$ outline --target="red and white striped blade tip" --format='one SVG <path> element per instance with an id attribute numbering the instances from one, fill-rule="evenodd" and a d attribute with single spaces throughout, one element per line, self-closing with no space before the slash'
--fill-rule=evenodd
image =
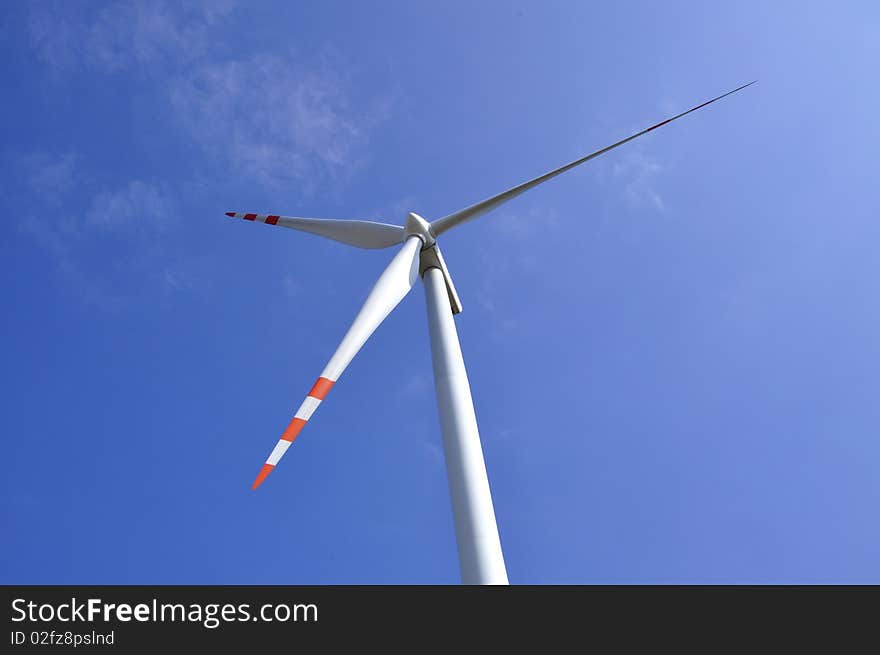
<path id="1" fill-rule="evenodd" d="M 314 412 L 325 398 L 336 381 L 323 377 L 318 378 L 294 416 L 282 434 L 274 449 L 260 471 L 252 486 L 252 491 L 260 486 L 290 446 L 295 440 Z"/>
<path id="2" fill-rule="evenodd" d="M 270 464 L 264 464 L 255 480 L 252 485 L 252 490 L 256 490 L 273 470 L 274 466 Z"/>
<path id="3" fill-rule="evenodd" d="M 235 217 L 236 215 L 236 213 L 234 212 L 226 212 L 225 215 L 229 217 Z"/>

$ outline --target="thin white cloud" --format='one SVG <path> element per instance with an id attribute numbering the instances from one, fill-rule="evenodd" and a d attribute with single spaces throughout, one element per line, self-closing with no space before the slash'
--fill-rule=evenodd
<path id="1" fill-rule="evenodd" d="M 84 48 L 78 35 L 79 27 L 74 21 L 60 20 L 56 10 L 61 6 L 57 5 L 51 7 L 43 5 L 35 8 L 31 13 L 28 20 L 28 28 L 31 44 L 38 57 L 44 61 L 51 69 L 58 71 L 70 69 L 81 59 Z"/>
<path id="2" fill-rule="evenodd" d="M 135 63 L 142 64 L 163 60 L 175 59 L 177 63 L 185 63 L 203 54 L 209 46 L 208 32 L 215 22 L 229 11 L 232 3 L 216 1 L 209 3 L 187 7 L 176 3 L 161 3 L 130 2 L 111 5 L 102 11 L 92 29 L 91 41 L 93 58 L 108 69 L 121 68 Z"/>
<path id="3" fill-rule="evenodd" d="M 133 180 L 122 188 L 102 191 L 96 194 L 84 216 L 84 226 L 135 234 L 140 234 L 150 231 L 165 231 L 172 216 L 171 203 L 167 195 L 156 186 L 139 180 Z"/>
<path id="4" fill-rule="evenodd" d="M 547 207 L 532 206 L 517 210 L 508 210 L 496 219 L 499 225 L 498 236 L 503 239 L 518 243 L 526 242 L 529 246 L 533 239 L 540 238 L 548 231 L 558 230 L 560 226 L 559 218 L 555 210 Z"/>
<path id="5" fill-rule="evenodd" d="M 599 182 L 608 190 L 606 210 L 616 217 L 620 214 L 620 209 L 636 210 L 640 213 L 663 213 L 667 207 L 661 191 L 661 180 L 668 167 L 667 162 L 652 152 L 654 141 L 650 135 L 646 135 L 588 163 Z M 602 134 L 602 143 L 636 133 L 649 125 L 682 111 L 681 105 L 665 97 L 656 103 L 656 108 L 646 114 L 644 118 L 624 125 L 610 118 L 603 121 Z"/>
<path id="6" fill-rule="evenodd" d="M 484 258 L 480 265 L 481 275 L 478 286 L 471 291 L 473 299 L 484 312 L 493 315 L 491 327 L 488 332 L 495 339 L 504 340 L 519 332 L 521 325 L 520 315 L 507 312 L 518 310 L 498 302 L 500 289 L 509 288 L 511 274 L 529 271 L 538 273 L 541 259 L 535 252 L 542 249 L 554 235 L 562 231 L 562 224 L 555 210 L 544 206 L 526 205 L 521 208 L 501 210 L 498 216 L 491 219 L 498 225 L 494 233 L 498 249 L 482 253 Z M 505 253 L 504 257 L 496 256 L 499 249 Z"/>
<path id="7" fill-rule="evenodd" d="M 206 52 L 210 45 L 209 30 L 231 11 L 233 3 L 220 0 L 186 5 L 161 1 L 139 2 L 131 1 L 107 4 L 96 11 L 83 10 L 83 6 L 75 2 L 36 6 L 30 14 L 29 28 L 32 45 L 40 57 L 55 70 L 61 72 L 83 67 L 92 67 L 108 72 L 118 71 L 135 65 L 141 66 L 163 62 L 176 65 L 185 64 Z"/>
<path id="8" fill-rule="evenodd" d="M 162 281 L 166 289 L 173 291 L 183 291 L 192 289 L 193 285 L 192 280 L 179 269 L 167 268 L 162 273 Z"/>
<path id="9" fill-rule="evenodd" d="M 56 156 L 52 156 L 45 153 L 31 153 L 21 158 L 19 166 L 25 173 L 27 185 L 31 191 L 44 200 L 57 204 L 61 197 L 72 189 L 77 180 L 79 171 L 78 164 L 78 156 L 72 152 Z"/>
<path id="10" fill-rule="evenodd" d="M 432 386 L 429 377 L 424 373 L 412 373 L 409 377 L 397 390 L 398 396 L 403 398 L 414 397 L 419 397 L 431 391 Z"/>
<path id="11" fill-rule="evenodd" d="M 20 230 L 43 248 L 55 263 L 60 278 L 85 304 L 107 310 L 116 310 L 124 305 L 127 294 L 135 294 L 134 288 L 156 276 L 159 270 L 161 286 L 167 290 L 186 291 L 194 288 L 191 279 L 162 237 L 173 228 L 174 203 L 160 185 L 135 179 L 117 187 L 86 194 L 87 201 L 78 208 L 70 205 L 83 191 L 80 157 L 71 153 L 55 156 L 40 153 L 21 156 L 16 166 L 31 202 L 23 209 Z M 97 261 L 93 255 L 96 244 L 110 256 Z M 113 269 L 113 275 L 107 275 L 108 267 Z"/>
<path id="12" fill-rule="evenodd" d="M 78 236 L 79 232 L 76 220 L 72 217 L 59 217 L 53 221 L 47 221 L 44 215 L 40 217 L 25 214 L 21 219 L 19 230 L 30 237 L 42 247 L 58 258 L 67 256 L 71 249 L 71 244 Z"/>
<path id="13" fill-rule="evenodd" d="M 42 152 L 35 152 L 12 158 L 12 169 L 18 173 L 28 201 L 21 209 L 20 229 L 57 257 L 67 256 L 74 241 L 79 238 L 81 229 L 80 220 L 63 204 L 81 177 L 78 154 L 71 152 L 55 155 Z"/>
<path id="14" fill-rule="evenodd" d="M 291 61 L 272 55 L 256 55 L 242 60 L 205 64 L 192 70 L 190 74 L 173 82 L 171 88 L 171 103 L 181 124 L 208 153 L 226 163 L 234 171 L 273 188 L 294 181 L 307 193 L 323 178 L 339 176 L 359 163 L 363 156 L 369 129 L 384 118 L 386 112 L 381 103 L 354 104 L 341 77 L 330 67 L 304 68 Z"/>
<path id="15" fill-rule="evenodd" d="M 97 171 L 84 175 L 84 162 L 75 155 L 31 155 L 23 161 L 22 188 L 35 198 L 21 228 L 55 256 L 72 277 L 86 279 L 96 271 L 87 256 L 88 246 L 103 240 L 124 268 L 171 291 L 192 289 L 197 275 L 186 272 L 172 259 L 173 243 L 163 237 L 174 225 L 175 195 L 194 182 L 211 193 L 234 177 L 255 181 L 269 188 L 297 189 L 300 194 L 310 193 L 328 179 L 334 182 L 333 188 L 363 162 L 371 129 L 389 116 L 390 101 L 378 94 L 354 101 L 347 67 L 335 62 L 330 52 L 304 59 L 290 54 L 241 54 L 234 48 L 213 48 L 227 28 L 233 3 L 217 1 L 182 5 L 164 1 L 144 3 L 130 0 L 104 5 L 38 4 L 29 10 L 29 26 L 32 48 L 56 75 L 55 81 L 65 80 L 72 71 L 110 75 L 124 71 L 137 77 L 140 85 L 153 85 L 160 130 L 194 145 L 197 156 L 192 158 L 190 180 L 135 179 L 96 189 Z M 285 284 L 288 295 L 299 292 L 294 284 Z"/>
<path id="16" fill-rule="evenodd" d="M 397 198 L 383 204 L 377 208 L 362 217 L 393 224 L 403 225 L 409 212 L 413 211 L 417 212 L 421 202 L 416 196 L 409 194 Z"/>
<path id="17" fill-rule="evenodd" d="M 658 176 L 663 172 L 663 168 L 658 161 L 642 152 L 635 151 L 623 155 L 612 165 L 612 174 L 622 185 L 624 196 L 631 207 L 640 209 L 647 208 L 662 212 L 665 208 L 665 204 L 656 187 Z"/>
<path id="18" fill-rule="evenodd" d="M 422 454 L 434 467 L 441 468 L 445 466 L 445 455 L 442 447 L 433 441 L 432 442 L 424 438 L 419 440 Z"/>
<path id="19" fill-rule="evenodd" d="M 363 162 L 370 131 L 389 116 L 390 100 L 378 94 L 353 102 L 347 67 L 335 62 L 330 50 L 303 59 L 294 52 L 240 55 L 236 49 L 211 47 L 223 41 L 234 3 L 217 1 L 182 5 L 166 1 L 138 2 L 130 0 L 92 9 L 66 4 L 36 6 L 31 12 L 29 24 L 32 48 L 57 73 L 86 69 L 109 74 L 123 71 L 142 74 L 158 87 L 154 96 L 160 103 L 167 102 L 177 126 L 212 159 L 204 168 L 214 169 L 213 177 L 241 176 L 271 188 L 289 188 L 293 183 L 302 194 L 312 192 L 324 180 L 340 181 Z"/>

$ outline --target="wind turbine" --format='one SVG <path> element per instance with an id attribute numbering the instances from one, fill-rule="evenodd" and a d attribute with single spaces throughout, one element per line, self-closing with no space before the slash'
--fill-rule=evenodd
<path id="1" fill-rule="evenodd" d="M 489 198 L 431 222 L 414 213 L 409 213 L 403 226 L 364 221 L 303 218 L 247 213 L 226 212 L 227 216 L 300 230 L 362 248 L 377 249 L 403 244 L 377 281 L 346 334 L 263 465 L 252 486 L 255 490 L 272 471 L 365 342 L 412 288 L 420 275 L 424 279 L 435 385 L 456 534 L 462 583 L 467 584 L 508 584 L 508 580 L 467 376 L 453 316 L 462 311 L 462 306 L 437 242 L 439 236 L 461 224 L 486 213 L 526 191 L 550 179 L 658 128 L 749 86 L 750 82 L 601 149 Z"/>

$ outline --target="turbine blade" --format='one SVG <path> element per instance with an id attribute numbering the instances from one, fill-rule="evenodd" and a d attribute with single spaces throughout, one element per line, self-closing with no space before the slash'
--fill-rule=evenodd
<path id="1" fill-rule="evenodd" d="M 274 468 L 340 376 L 363 345 L 381 323 L 408 293 L 418 278 L 420 253 L 422 242 L 420 238 L 411 236 L 378 279 L 361 309 L 333 355 L 284 432 L 266 461 L 251 488 L 256 489 Z"/>
<path id="2" fill-rule="evenodd" d="M 486 213 L 526 191 L 550 179 L 639 137 L 649 132 L 745 88 L 756 82 L 753 81 L 703 103 L 645 129 L 624 139 L 553 170 L 540 176 L 509 189 L 501 193 L 439 219 L 431 222 L 431 229 L 436 237 L 459 224 L 477 217 Z"/>
<path id="3" fill-rule="evenodd" d="M 401 243 L 404 239 L 404 227 L 368 221 L 305 218 L 247 213 L 226 212 L 227 216 L 300 230 L 362 248 L 375 249 L 385 248 Z"/>

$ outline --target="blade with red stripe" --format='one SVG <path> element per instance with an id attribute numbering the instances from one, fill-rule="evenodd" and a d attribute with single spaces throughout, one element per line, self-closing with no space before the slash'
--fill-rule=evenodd
<path id="1" fill-rule="evenodd" d="M 359 247 L 371 249 L 385 248 L 401 243 L 404 239 L 404 227 L 369 221 L 324 219 L 291 217 L 267 214 L 230 212 L 225 215 L 235 218 L 285 227 L 307 232 Z"/>
<path id="2" fill-rule="evenodd" d="M 411 236 L 378 279 L 363 306 L 335 352 L 269 455 L 252 486 L 254 490 L 262 483 L 275 467 L 338 379 L 367 340 L 382 322 L 407 294 L 418 279 L 419 259 L 422 243 L 419 237 Z"/>
<path id="3" fill-rule="evenodd" d="M 266 461 L 253 484 L 251 489 L 256 489 L 265 479 L 274 468 L 325 397 L 335 382 L 324 377 L 320 377 L 310 391 L 283 433 L 278 442 Z"/>

